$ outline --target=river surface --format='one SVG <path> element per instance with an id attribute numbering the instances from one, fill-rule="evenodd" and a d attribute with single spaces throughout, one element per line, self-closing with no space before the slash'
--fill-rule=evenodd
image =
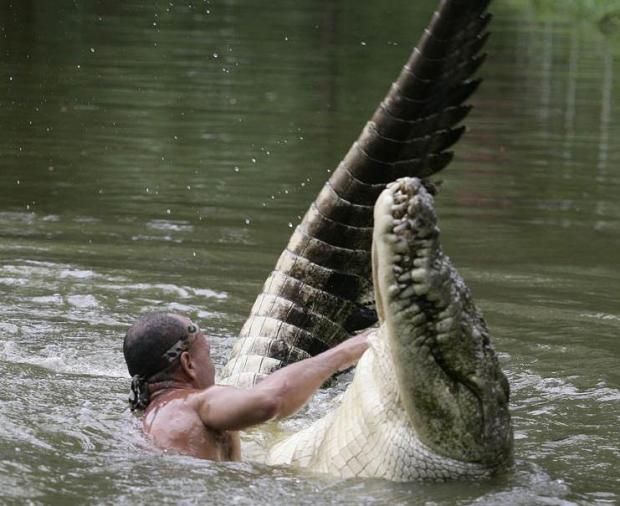
<path id="1" fill-rule="evenodd" d="M 1 0 L 0 13 L 0 504 L 65 504 L 460 504 L 617 504 L 620 500 L 620 300 L 620 42 L 586 21 L 540 19 L 532 12 L 498 1 L 480 90 L 454 163 L 441 174 L 445 184 L 436 200 L 445 249 L 469 284 L 486 317 L 512 388 L 511 407 L 516 437 L 514 469 L 493 481 L 480 483 L 398 484 L 380 480 L 343 480 L 253 463 L 217 464 L 158 451 L 140 434 L 140 422 L 125 406 L 129 382 L 121 351 L 123 333 L 141 312 L 167 309 L 195 317 L 212 337 L 216 362 L 223 364 L 256 295 L 304 210 L 354 139 L 399 70 L 434 7 L 433 1 L 271 0 L 171 1 Z M 303 426 L 327 410 L 343 380 L 331 391 L 325 391 L 287 427 Z"/>

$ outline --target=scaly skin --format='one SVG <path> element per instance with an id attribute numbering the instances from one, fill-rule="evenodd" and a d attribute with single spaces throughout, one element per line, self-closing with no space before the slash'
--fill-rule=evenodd
<path id="1" fill-rule="evenodd" d="M 465 103 L 481 81 L 472 78 L 486 57 L 481 52 L 488 35 L 486 29 L 491 17 L 486 11 L 490 0 L 438 0 L 437 9 L 413 52 L 361 134 L 332 174 L 296 229 L 256 301 L 223 372 L 222 381 L 239 386 L 249 386 L 276 369 L 294 361 L 315 355 L 343 341 L 355 330 L 366 328 L 377 320 L 373 305 L 371 277 L 371 249 L 373 229 L 373 207 L 378 196 L 390 182 L 404 176 L 425 178 L 443 169 L 453 159 L 449 148 L 463 135 L 464 127 L 459 125 L 471 108 Z"/>
<path id="2" fill-rule="evenodd" d="M 512 432 L 508 406 L 509 388 L 491 344 L 485 323 L 463 281 L 441 250 L 432 197 L 418 178 L 403 178 L 389 185 L 379 198 L 374 210 L 373 259 L 373 277 L 380 328 L 370 339 L 370 347 L 359 362 L 353 381 L 345 394 L 341 405 L 322 419 L 273 448 L 268 461 L 273 464 L 291 464 L 317 471 L 345 476 L 379 477 L 400 481 L 486 476 L 509 462 L 512 448 Z"/>

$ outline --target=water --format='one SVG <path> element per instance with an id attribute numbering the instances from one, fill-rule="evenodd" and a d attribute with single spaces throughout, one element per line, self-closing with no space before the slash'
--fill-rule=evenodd
<path id="1" fill-rule="evenodd" d="M 466 278 L 486 316 L 511 385 L 517 461 L 510 473 L 486 483 L 396 484 L 379 480 L 341 480 L 250 463 L 215 464 L 154 450 L 139 432 L 139 423 L 125 408 L 128 380 L 120 350 L 123 331 L 144 310 L 169 309 L 197 318 L 212 337 L 217 363 L 222 364 L 260 286 L 301 215 L 387 89 L 432 10 L 433 2 L 273 1 L 267 6 L 247 0 L 200 2 L 110 2 L 83 0 L 37 3 L 2 0 L 0 10 L 0 375 L 0 503 L 232 503 L 285 502 L 296 504 L 616 504 L 619 500 L 619 333 L 620 159 L 619 42 L 586 23 L 537 19 L 534 13 L 497 2 L 484 84 L 453 164 L 442 176 L 445 182 L 437 201 L 445 249 Z M 335 392 L 322 392 L 310 408 L 287 424 L 290 429 L 324 413 Z"/>

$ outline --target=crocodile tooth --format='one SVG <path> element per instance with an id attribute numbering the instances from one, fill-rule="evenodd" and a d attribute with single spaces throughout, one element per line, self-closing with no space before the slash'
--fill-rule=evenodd
<path id="1" fill-rule="evenodd" d="M 397 194 L 399 195 L 396 195 L 394 200 L 397 202 L 397 205 L 403 205 L 405 210 L 409 206 L 406 204 L 408 204 L 406 195 L 401 194 Z"/>
<path id="2" fill-rule="evenodd" d="M 436 337 L 436 341 L 440 344 L 445 344 L 449 342 L 451 338 L 452 337 L 450 333 L 446 332 L 442 333 L 438 333 Z"/>
<path id="3" fill-rule="evenodd" d="M 428 273 L 429 272 L 425 269 L 421 268 L 413 269 L 410 273 L 410 278 L 414 281 L 418 282 L 422 282 L 426 280 Z M 414 264 L 415 266 L 415 262 L 414 260 Z"/>
<path id="4" fill-rule="evenodd" d="M 437 332 L 446 332 L 450 330 L 453 326 L 455 321 L 451 318 L 446 318 L 436 323 L 435 327 L 437 330 Z"/>
<path id="5" fill-rule="evenodd" d="M 438 319 L 442 320 L 446 318 L 454 318 L 456 314 L 456 310 L 455 305 L 448 305 L 448 306 L 442 309 L 437 315 Z"/>
<path id="6" fill-rule="evenodd" d="M 414 344 L 418 347 L 423 345 L 428 337 L 429 336 L 425 333 L 422 334 L 414 339 Z"/>
<path id="7" fill-rule="evenodd" d="M 425 295 L 429 292 L 430 288 L 429 285 L 425 284 L 418 284 L 412 285 L 414 289 L 416 295 L 420 296 Z"/>
<path id="8" fill-rule="evenodd" d="M 400 275 L 397 279 L 399 282 L 403 283 L 409 281 L 410 281 L 411 278 L 409 273 L 407 272 L 403 273 L 405 274 Z"/>
<path id="9" fill-rule="evenodd" d="M 421 311 L 421 309 L 419 305 L 413 302 L 412 302 L 409 307 L 410 309 L 416 313 L 420 313 Z"/>
<path id="10" fill-rule="evenodd" d="M 403 221 L 396 226 L 394 227 L 393 232 L 397 234 L 404 232 L 408 227 L 408 223 L 405 221 Z"/>
<path id="11" fill-rule="evenodd" d="M 416 267 L 426 267 L 428 262 L 427 263 L 427 259 L 424 257 L 415 257 L 413 261 L 413 265 Z"/>
<path id="12" fill-rule="evenodd" d="M 410 323 L 413 327 L 418 328 L 422 330 L 426 326 L 427 320 L 426 316 L 423 312 L 419 312 L 414 313 L 410 318 Z M 420 336 L 427 340 L 428 337 L 428 332 L 422 332 Z"/>
<path id="13" fill-rule="evenodd" d="M 396 296 L 400 291 L 400 289 L 398 285 L 391 285 L 388 289 L 388 295 L 392 297 Z"/>
<path id="14" fill-rule="evenodd" d="M 397 253 L 405 253 L 409 248 L 407 241 L 401 238 L 400 240 L 393 245 L 393 250 Z"/>
<path id="15" fill-rule="evenodd" d="M 414 285 L 410 285 L 402 291 L 399 295 L 399 298 L 404 299 L 404 298 L 408 298 L 415 294 L 416 292 L 416 286 Z"/>

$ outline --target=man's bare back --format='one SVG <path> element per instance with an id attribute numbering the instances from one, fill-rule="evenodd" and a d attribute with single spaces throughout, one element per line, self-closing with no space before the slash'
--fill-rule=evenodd
<path id="1" fill-rule="evenodd" d="M 321 354 L 293 364 L 274 372 L 254 387 L 246 389 L 214 385 L 215 371 L 210 355 L 210 346 L 204 334 L 188 319 L 174 314 L 158 314 L 145 316 L 130 328 L 125 339 L 124 350 L 129 372 L 133 375 L 132 390 L 132 409 L 145 409 L 143 428 L 159 448 L 217 461 L 241 459 L 238 431 L 269 421 L 289 416 L 301 408 L 321 385 L 334 374 L 355 364 L 367 348 L 366 333 L 356 336 Z M 150 356 L 148 360 L 142 359 L 146 352 Z"/>

